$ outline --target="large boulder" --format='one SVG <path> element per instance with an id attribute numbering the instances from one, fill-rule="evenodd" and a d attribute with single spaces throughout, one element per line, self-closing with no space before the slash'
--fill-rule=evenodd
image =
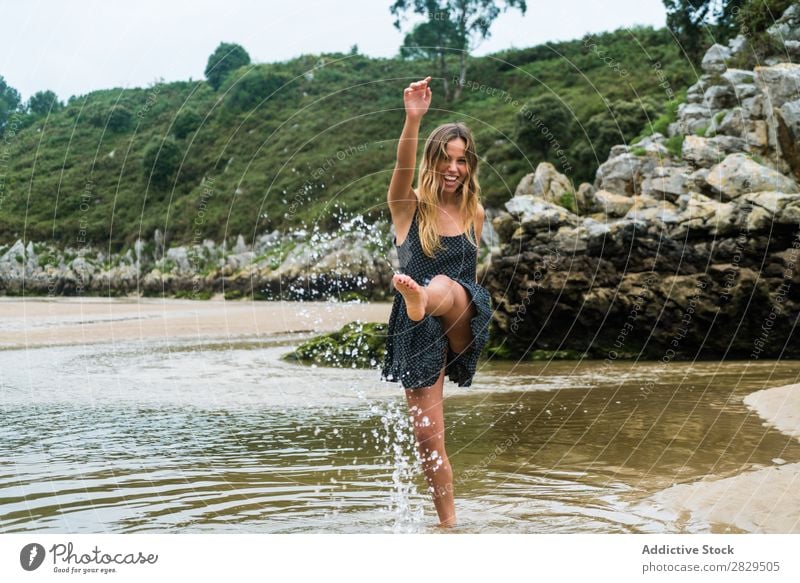
<path id="1" fill-rule="evenodd" d="M 642 181 L 642 195 L 649 195 L 656 198 L 663 198 L 674 202 L 678 197 L 686 192 L 689 186 L 690 180 L 691 169 L 684 166 L 680 167 L 658 166 Z"/>
<path id="2" fill-rule="evenodd" d="M 755 76 L 758 86 L 767 95 L 770 107 L 779 107 L 788 102 L 800 99 L 800 64 L 786 63 L 782 63 L 767 67 L 756 66 L 755 71 Z"/>
<path id="3" fill-rule="evenodd" d="M 709 126 L 711 122 L 712 115 L 712 111 L 705 103 L 683 103 L 679 105 L 677 115 L 677 121 L 670 125 L 670 134 L 692 134 Z"/>
<path id="4" fill-rule="evenodd" d="M 726 155 L 737 152 L 742 152 L 747 150 L 747 142 L 743 139 L 730 136 L 716 136 L 709 138 L 697 136 L 687 135 L 682 146 L 682 155 L 683 159 L 698 167 L 708 168 L 724 159 Z"/>
<path id="5" fill-rule="evenodd" d="M 732 200 L 749 193 L 764 191 L 780 191 L 788 193 L 798 192 L 798 185 L 790 178 L 753 160 L 745 154 L 733 154 L 728 156 L 720 163 L 711 168 L 706 180 L 707 184 L 725 200 Z"/>
<path id="6" fill-rule="evenodd" d="M 545 162 L 541 162 L 537 167 L 534 173 L 526 175 L 519 183 L 515 192 L 515 196 L 530 195 L 541 198 L 549 202 L 560 202 L 564 195 L 570 195 L 575 192 L 572 184 L 568 178 L 558 172 L 552 164 Z"/>
<path id="7" fill-rule="evenodd" d="M 611 192 L 603 190 L 599 190 L 594 195 L 596 208 L 594 210 L 601 212 L 610 217 L 624 217 L 628 212 L 634 203 L 634 197 L 623 195 L 615 194 Z"/>
<path id="8" fill-rule="evenodd" d="M 702 69 L 708 74 L 722 74 L 727 68 L 727 63 L 731 56 L 731 50 L 727 47 L 718 44 L 714 44 L 708 49 L 703 58 L 701 64 Z"/>
<path id="9" fill-rule="evenodd" d="M 528 233 L 557 230 L 561 225 L 575 226 L 580 222 L 580 218 L 563 207 L 531 195 L 522 195 L 514 197 L 505 203 L 506 210 L 521 224 L 522 230 Z M 501 230 L 496 223 L 494 228 Z"/>
<path id="10" fill-rule="evenodd" d="M 640 187 L 644 177 L 651 173 L 658 165 L 658 159 L 654 156 L 638 156 L 634 154 L 628 153 L 616 157 L 607 161 L 598 168 L 594 185 L 596 189 L 631 196 L 641 191 Z"/>

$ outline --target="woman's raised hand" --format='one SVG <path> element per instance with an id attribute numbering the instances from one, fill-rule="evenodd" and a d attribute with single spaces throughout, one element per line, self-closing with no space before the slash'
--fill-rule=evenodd
<path id="1" fill-rule="evenodd" d="M 432 77 L 429 76 L 420 81 L 411 83 L 404 91 L 404 103 L 407 116 L 419 119 L 422 118 L 429 108 L 431 100 L 431 90 L 428 84 Z"/>

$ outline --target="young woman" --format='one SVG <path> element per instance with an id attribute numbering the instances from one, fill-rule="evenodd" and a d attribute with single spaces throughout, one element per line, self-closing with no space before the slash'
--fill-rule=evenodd
<path id="1" fill-rule="evenodd" d="M 427 139 L 419 173 L 418 189 L 412 189 L 420 124 L 431 103 L 430 77 L 410 84 L 404 91 L 406 117 L 397 152 L 397 161 L 388 191 L 388 204 L 395 230 L 395 240 L 402 273 L 392 277 L 396 293 L 390 318 L 386 355 L 381 374 L 382 379 L 401 382 L 405 390 L 424 471 L 442 527 L 455 525 L 453 473 L 445 450 L 443 404 L 443 387 L 445 374 L 460 386 L 471 386 L 478 358 L 487 340 L 491 310 L 489 294 L 476 280 L 477 252 L 484 219 L 484 210 L 479 202 L 478 163 L 473 136 L 467 127 L 459 123 L 450 123 L 437 127 Z"/>

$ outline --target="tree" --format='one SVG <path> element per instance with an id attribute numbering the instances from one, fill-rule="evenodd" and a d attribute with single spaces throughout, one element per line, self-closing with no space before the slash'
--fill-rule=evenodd
<path id="1" fill-rule="evenodd" d="M 156 138 L 149 143 L 145 150 L 143 160 L 143 168 L 144 178 L 156 187 L 162 188 L 167 186 L 170 180 L 174 178 L 181 162 L 181 151 L 177 144 L 171 139 L 162 140 Z"/>
<path id="2" fill-rule="evenodd" d="M 21 99 L 18 91 L 7 84 L 4 78 L 0 74 L 0 137 L 4 134 L 8 122 L 12 115 L 19 110 Z"/>
<path id="3" fill-rule="evenodd" d="M 134 114 L 126 107 L 122 105 L 116 105 L 111 108 L 109 116 L 106 123 L 106 127 L 113 132 L 122 132 L 131 128 L 133 124 Z"/>
<path id="4" fill-rule="evenodd" d="M 430 59 L 431 63 L 443 81 L 445 101 L 451 101 L 451 92 L 446 57 L 447 53 L 451 51 L 462 53 L 465 49 L 465 41 L 459 34 L 454 22 L 448 18 L 437 18 L 416 25 L 411 33 L 407 34 L 400 50 L 400 57 L 410 59 Z"/>
<path id="5" fill-rule="evenodd" d="M 549 159 L 550 150 L 557 143 L 565 147 L 570 142 L 573 124 L 573 115 L 565 105 L 556 97 L 550 94 L 545 94 L 528 101 L 517 115 L 516 132 L 516 140 L 522 149 L 537 154 L 542 158 Z"/>
<path id="6" fill-rule="evenodd" d="M 176 138 L 181 139 L 185 137 L 190 133 L 197 129 L 201 125 L 203 120 L 199 113 L 195 110 L 190 108 L 184 108 L 175 117 L 172 128 Z"/>
<path id="7" fill-rule="evenodd" d="M 738 33 L 739 27 L 735 17 L 738 11 L 748 0 L 662 0 L 667 12 L 667 26 L 675 35 L 681 46 L 693 63 L 700 62 L 705 51 L 711 44 L 716 43 L 724 44 Z"/>
<path id="8" fill-rule="evenodd" d="M 45 90 L 36 93 L 30 97 L 27 103 L 27 111 L 36 117 L 45 116 L 58 111 L 63 108 L 63 104 L 58 99 L 57 95 L 52 90 Z"/>
<path id="9" fill-rule="evenodd" d="M 515 7 L 524 15 L 527 9 L 526 0 L 502 0 L 502 11 L 495 0 L 396 0 L 389 10 L 396 18 L 394 26 L 401 31 L 401 15 L 410 12 L 427 16 L 427 28 L 417 32 L 418 38 L 406 38 L 406 42 L 421 47 L 418 41 L 440 43 L 434 44 L 431 50 L 436 51 L 437 74 L 445 80 L 449 78 L 446 59 L 448 53 L 456 52 L 458 56 L 458 79 L 452 94 L 452 99 L 458 99 L 466 79 L 467 57 L 482 41 L 490 36 L 490 26 L 501 12 Z M 449 99 L 447 86 L 445 86 L 445 97 Z"/>
<path id="10" fill-rule="evenodd" d="M 204 73 L 209 83 L 215 91 L 218 90 L 229 73 L 239 68 L 250 64 L 250 57 L 243 47 L 237 44 L 227 43 L 221 43 L 209 57 Z"/>

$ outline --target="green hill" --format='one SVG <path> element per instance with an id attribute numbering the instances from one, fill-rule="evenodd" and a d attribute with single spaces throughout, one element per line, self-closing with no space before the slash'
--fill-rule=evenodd
<path id="1" fill-rule="evenodd" d="M 48 116 L 25 116 L 17 133 L 5 131 L 5 190 L 0 212 L 0 243 L 9 244 L 18 238 L 75 247 L 86 245 L 119 251 L 161 229 L 168 245 L 243 235 L 247 242 L 267 230 L 318 226 L 328 231 L 356 213 L 371 221 L 386 213 L 384 202 L 403 118 L 402 87 L 432 71 L 427 62 L 369 58 L 358 54 L 308 55 L 286 62 L 247 66 L 233 72 L 216 92 L 205 81 L 165 83 L 148 88 L 102 90 L 71 99 L 65 108 Z M 473 128 L 484 163 L 480 172 L 486 205 L 498 206 L 511 197 L 519 179 L 547 158 L 577 183 L 591 179 L 613 144 L 631 141 L 668 109 L 667 102 L 696 78 L 666 29 L 637 28 L 472 59 L 461 100 L 449 105 L 436 97 L 423 125 L 423 135 L 443 121 L 462 120 Z M 560 157 L 540 139 L 530 122 L 532 113 L 543 121 L 566 153 Z"/>

